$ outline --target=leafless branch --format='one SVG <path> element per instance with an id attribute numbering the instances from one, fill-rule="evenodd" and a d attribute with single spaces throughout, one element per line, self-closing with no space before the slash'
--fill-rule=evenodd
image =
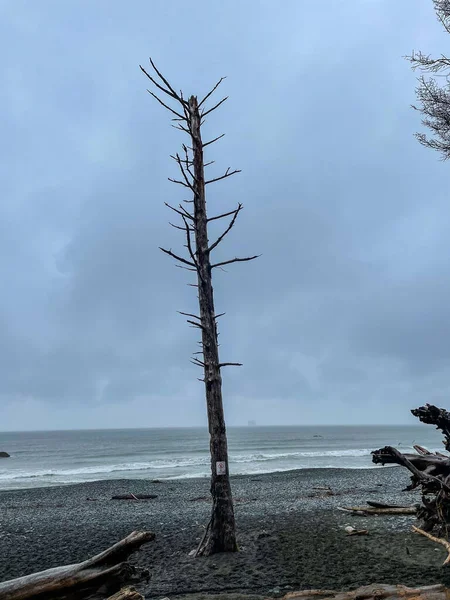
<path id="1" fill-rule="evenodd" d="M 176 180 L 169 178 L 170 181 L 177 183 L 189 188 L 194 193 L 196 192 L 186 172 L 195 180 L 194 176 L 189 169 L 189 167 L 183 167 L 183 161 L 177 153 L 176 156 L 171 156 L 177 163 L 182 174 L 184 182 Z"/>
<path id="2" fill-rule="evenodd" d="M 214 106 L 210 109 L 202 113 L 201 118 L 202 116 L 202 119 L 215 110 L 228 99 L 228 96 L 227 96 L 220 101 Z"/>
<path id="3" fill-rule="evenodd" d="M 177 311 L 180 315 L 191 317 L 196 319 L 201 320 L 201 317 L 194 314 L 182 312 L 183 311 Z"/>
<path id="4" fill-rule="evenodd" d="M 204 329 L 204 326 L 200 323 L 194 322 L 196 321 L 187 320 L 187 322 L 196 327 L 202 329 Z"/>
<path id="5" fill-rule="evenodd" d="M 240 211 L 242 210 L 243 206 L 240 202 L 236 211 L 235 209 L 234 215 L 228 227 L 227 228 L 217 240 L 210 246 L 208 250 L 209 252 L 213 251 L 229 232 L 233 226 Z"/>
<path id="6" fill-rule="evenodd" d="M 208 222 L 215 220 L 216 220 L 227 217 L 233 215 L 234 215 L 237 209 L 212 217 L 208 218 L 207 221 Z"/>
<path id="7" fill-rule="evenodd" d="M 211 268 L 215 268 L 229 264 L 231 264 L 237 262 L 244 262 L 253 260 L 258 258 L 262 255 L 256 255 L 254 256 L 242 258 L 237 258 L 237 257 L 230 260 L 225 261 L 218 263 L 212 265 Z"/>
<path id="8" fill-rule="evenodd" d="M 172 90 L 170 88 L 166 88 L 160 85 L 140 64 L 140 68 L 143 73 L 147 76 L 158 89 L 172 98 L 182 103 L 182 101 L 180 97 Z M 150 61 L 151 63 L 151 58 Z"/>
<path id="9" fill-rule="evenodd" d="M 185 231 L 185 227 L 183 226 L 184 227 L 169 222 L 169 225 L 175 228 L 180 230 Z M 195 230 L 192 228 L 190 228 L 190 231 L 192 232 Z"/>
<path id="10" fill-rule="evenodd" d="M 155 94 L 151 91 L 152 90 L 147 89 L 147 92 L 152 96 L 165 108 L 174 114 L 182 120 L 186 120 L 186 118 L 181 115 L 176 111 L 166 104 Z"/>
<path id="11" fill-rule="evenodd" d="M 220 318 L 220 317 L 225 315 L 227 313 L 223 312 L 225 313 L 221 313 L 217 315 L 216 314 L 214 318 L 216 319 Z"/>
<path id="12" fill-rule="evenodd" d="M 159 249 L 168 255 L 182 263 L 195 268 L 195 264 L 173 253 L 171 249 L 169 250 L 168 250 L 161 247 Z"/>
<path id="13" fill-rule="evenodd" d="M 188 134 L 189 135 L 191 134 L 190 130 L 180 124 L 176 125 L 172 125 L 173 128 L 180 130 Z"/>
<path id="14" fill-rule="evenodd" d="M 224 175 L 221 176 L 207 181 L 205 181 L 205 185 L 207 185 L 224 179 L 232 176 L 233 175 L 241 172 L 241 170 L 236 169 L 232 171 L 230 171 L 230 167 L 228 167 Z"/>
<path id="15" fill-rule="evenodd" d="M 200 276 L 200 272 L 197 260 L 192 248 L 190 233 L 190 229 L 187 221 L 185 217 L 183 217 L 183 222 L 184 220 L 186 234 L 187 242 L 187 246 L 188 250 L 196 269 Z"/>
<path id="16" fill-rule="evenodd" d="M 204 97 L 198 105 L 199 110 L 201 107 L 215 91 L 226 77 L 221 77 L 220 79 L 207 95 Z"/>
<path id="17" fill-rule="evenodd" d="M 227 366 L 243 366 L 242 363 L 237 363 L 227 362 L 225 363 L 221 363 L 219 364 L 219 368 L 221 368 Z"/>
<path id="18" fill-rule="evenodd" d="M 161 73 L 157 68 L 151 57 L 149 59 L 152 67 L 157 74 L 158 76 L 173 96 L 175 98 L 179 101 L 186 104 L 188 103 L 186 101 L 182 99 L 182 97 L 178 95 L 168 81 Z"/>
<path id="19" fill-rule="evenodd" d="M 165 202 L 164 204 L 169 208 L 178 214 L 183 217 L 186 217 L 192 220 L 193 221 L 195 221 L 195 219 L 193 215 L 192 215 L 187 211 L 180 205 L 180 208 L 183 210 L 179 210 Z"/>
<path id="20" fill-rule="evenodd" d="M 205 367 L 205 363 L 194 357 L 194 358 L 191 359 L 191 363 L 196 364 L 194 365 L 200 366 L 204 368 Z"/>
<path id="21" fill-rule="evenodd" d="M 203 149 L 204 148 L 214 143 L 225 136 L 225 133 L 224 133 L 213 139 L 207 142 L 202 144 Z"/>

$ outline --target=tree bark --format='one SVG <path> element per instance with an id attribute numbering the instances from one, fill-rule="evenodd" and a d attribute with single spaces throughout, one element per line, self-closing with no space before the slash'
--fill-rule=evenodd
<path id="1" fill-rule="evenodd" d="M 212 281 L 212 271 L 209 248 L 204 169 L 203 145 L 201 135 L 201 118 L 196 96 L 190 96 L 189 103 L 194 174 L 193 180 L 194 194 L 194 228 L 196 247 L 198 293 L 202 339 L 204 374 L 210 442 L 211 464 L 211 492 L 213 503 L 208 533 L 203 546 L 198 548 L 198 553 L 208 555 L 219 552 L 235 552 L 237 548 L 235 532 L 235 521 L 229 473 L 227 439 L 222 397 L 222 382 L 219 357 L 217 329 Z M 220 470 L 218 463 L 224 464 L 224 471 Z"/>
<path id="2" fill-rule="evenodd" d="M 110 592 L 119 589 L 121 585 L 132 578 L 136 570 L 132 565 L 124 561 L 141 546 L 155 538 L 155 534 L 148 532 L 134 532 L 103 552 L 81 563 L 58 567 L 0 583 L 0 599 L 5 600 L 27 600 L 36 599 L 49 600 L 63 597 L 64 599 L 79 598 L 82 590 L 83 595 L 94 592 L 107 583 Z"/>

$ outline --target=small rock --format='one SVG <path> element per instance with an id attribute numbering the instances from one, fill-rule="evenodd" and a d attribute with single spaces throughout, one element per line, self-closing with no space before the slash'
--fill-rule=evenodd
<path id="1" fill-rule="evenodd" d="M 191 550 L 188 554 L 188 556 L 192 556 L 191 557 L 195 556 L 196 553 L 196 549 Z"/>
<path id="2" fill-rule="evenodd" d="M 273 596 L 274 597 L 279 598 L 277 597 L 282 597 L 284 594 L 280 588 L 280 587 L 276 586 L 278 587 L 273 588 L 270 592 Z"/>
<path id="3" fill-rule="evenodd" d="M 7 458 L 11 456 L 6 452 L 0 452 L 0 458 Z"/>
<path id="4" fill-rule="evenodd" d="M 270 534 L 264 530 L 258 534 L 258 539 L 262 539 L 265 538 L 270 537 Z"/>

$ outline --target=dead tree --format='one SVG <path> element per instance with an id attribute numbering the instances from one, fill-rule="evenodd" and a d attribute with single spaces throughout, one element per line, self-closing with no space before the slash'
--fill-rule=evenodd
<path id="1" fill-rule="evenodd" d="M 227 366 L 241 366 L 240 363 L 219 362 L 217 320 L 219 316 L 215 312 L 211 271 L 229 264 L 254 260 L 256 256 L 213 262 L 210 256 L 231 230 L 243 206 L 239 203 L 234 210 L 208 217 L 206 199 L 206 186 L 224 180 L 240 171 L 229 168 L 223 174 L 206 179 L 204 168 L 212 162 L 204 163 L 204 149 L 222 138 L 224 134 L 205 142 L 202 138 L 201 129 L 204 119 L 224 103 L 228 97 L 222 99 L 209 108 L 205 106 L 222 82 L 222 77 L 200 102 L 193 94 L 187 101 L 181 92 L 177 93 L 150 58 L 151 75 L 141 66 L 143 72 L 151 82 L 154 90 L 147 91 L 174 116 L 175 127 L 188 135 L 189 143 L 182 145 L 183 153 L 172 156 L 180 171 L 180 179 L 169 179 L 191 193 L 193 199 L 186 201 L 192 205 L 191 213 L 181 204 L 177 207 L 166 204 L 181 219 L 180 224 L 173 226 L 185 233 L 187 256 L 180 256 L 169 249 L 159 248 L 165 253 L 177 261 L 181 267 L 196 273 L 199 307 L 199 315 L 180 313 L 188 317 L 187 322 L 201 331 L 202 360 L 194 356 L 192 362 L 203 369 L 210 439 L 212 514 L 203 539 L 196 551 L 197 555 L 208 555 L 219 552 L 233 552 L 237 550 L 234 513 L 229 474 L 227 440 L 222 398 L 222 384 L 221 369 Z M 230 221 L 220 236 L 211 244 L 208 238 L 208 223 L 227 217 Z"/>
<path id="2" fill-rule="evenodd" d="M 416 137 L 422 145 L 440 152 L 444 160 L 450 159 L 450 58 L 442 54 L 439 58 L 434 58 L 419 51 L 406 57 L 411 63 L 414 70 L 418 69 L 423 72 L 435 74 L 435 78 L 427 78 L 423 75 L 419 78 L 416 90 L 416 95 L 421 107 L 412 106 L 423 115 L 422 122 L 431 132 L 433 136 L 429 137 L 423 133 L 417 133 Z M 433 0 L 434 5 L 438 19 L 448 33 L 450 34 L 450 0 Z M 444 84 L 438 82 L 437 76 L 444 77 Z"/>
<path id="3" fill-rule="evenodd" d="M 402 454 L 395 447 L 387 446 L 372 452 L 372 459 L 375 464 L 396 464 L 407 468 L 411 474 L 411 483 L 404 491 L 409 491 L 420 487 L 422 494 L 422 503 L 417 512 L 417 516 L 422 522 L 421 528 L 427 532 L 435 531 L 440 535 L 449 537 L 450 531 L 450 456 L 439 452 L 433 453 L 420 446 L 415 446 L 416 454 Z M 444 435 L 443 443 L 446 450 L 450 452 L 450 412 L 432 405 L 427 404 L 410 412 L 423 423 L 435 425 Z"/>

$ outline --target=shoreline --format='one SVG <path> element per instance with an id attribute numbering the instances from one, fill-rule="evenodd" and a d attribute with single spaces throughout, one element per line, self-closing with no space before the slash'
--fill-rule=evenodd
<path id="1" fill-rule="evenodd" d="M 209 519 L 210 507 L 209 478 L 173 480 L 156 483 L 140 479 L 107 480 L 38 488 L 0 491 L 0 538 L 2 546 L 0 557 L 0 581 L 60 565 L 77 562 L 97 553 L 135 530 L 148 530 L 156 532 L 156 538 L 132 559 L 140 567 L 149 569 L 152 577 L 149 583 L 138 587 L 149 597 L 173 597 L 191 593 L 239 592 L 256 594 L 265 597 L 277 595 L 276 590 L 323 588 L 342 590 L 372 583 L 399 583 L 407 585 L 426 585 L 450 579 L 441 568 L 446 550 L 411 532 L 415 517 L 355 517 L 337 510 L 338 506 L 364 504 L 370 499 L 382 502 L 413 504 L 421 497 L 415 492 L 400 492 L 410 480 L 404 469 L 369 468 L 365 469 L 307 469 L 256 475 L 234 475 L 232 481 L 240 553 L 230 555 L 217 555 L 207 558 L 193 559 L 187 555 L 197 544 Z M 156 493 L 157 499 L 146 501 L 112 501 L 112 494 L 131 493 Z M 346 525 L 369 529 L 369 535 L 349 538 L 343 530 Z M 330 486 L 335 495 L 329 497 L 315 487 Z"/>
<path id="2" fill-rule="evenodd" d="M 210 474 L 206 474 L 202 476 L 172 476 L 174 477 L 149 478 L 144 476 L 108 478 L 95 479 L 82 481 L 56 482 L 52 484 L 31 486 L 9 487 L 2 489 L 0 484 L 0 494 L 7 492 L 20 491 L 30 491 L 38 489 L 47 489 L 64 488 L 88 484 L 104 483 L 118 481 L 144 481 L 151 483 L 154 481 L 171 483 L 188 481 L 195 482 L 210 480 Z M 371 466 L 351 467 L 307 467 L 282 470 L 264 471 L 253 473 L 248 473 L 230 474 L 231 481 L 246 478 L 258 478 L 272 476 L 279 474 L 289 477 L 300 473 L 319 472 L 363 472 L 381 469 L 399 468 L 397 465 L 386 465 L 384 466 L 375 465 Z"/>

